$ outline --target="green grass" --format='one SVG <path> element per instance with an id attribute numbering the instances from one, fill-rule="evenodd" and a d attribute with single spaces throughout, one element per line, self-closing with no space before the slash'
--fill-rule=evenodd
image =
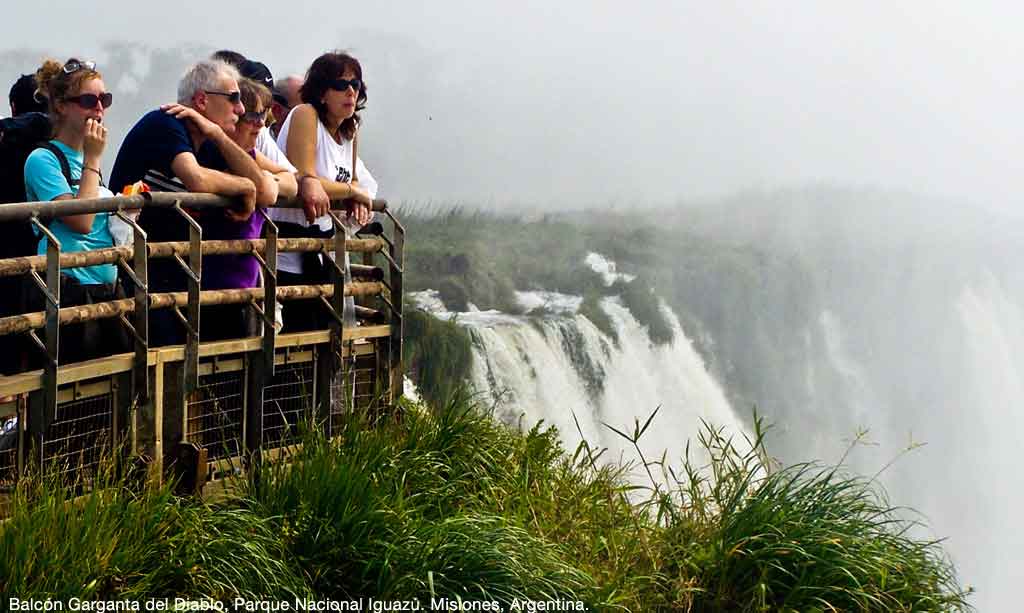
<path id="1" fill-rule="evenodd" d="M 412 377 L 416 380 L 419 392 L 431 404 L 442 405 L 449 400 L 459 386 L 467 380 L 472 363 L 472 343 L 469 332 L 455 321 L 439 319 L 420 309 L 406 308 L 403 319 L 403 361 Z"/>
<path id="2" fill-rule="evenodd" d="M 270 593 L 285 598 L 308 595 L 308 589 L 298 570 L 288 562 L 280 537 L 271 530 L 271 523 L 247 509 L 234 506 L 209 506 L 198 501 L 174 497 L 170 485 L 131 490 L 126 481 L 106 475 L 85 495 L 75 496 L 76 487 L 63 486 L 53 479 L 23 479 L 13 497 L 10 515 L 0 530 L 0 593 L 26 598 L 82 599 L 182 597 L 230 598 L 234 595 L 254 597 Z"/>
<path id="3" fill-rule="evenodd" d="M 298 597 L 495 600 L 506 605 L 517 599 L 582 601 L 593 611 L 967 611 L 966 598 L 938 544 L 912 539 L 907 522 L 887 504 L 878 485 L 829 468 L 804 465 L 780 469 L 767 464 L 761 430 L 755 440 L 736 444 L 708 425 L 698 443 L 711 465 L 688 464 L 677 476 L 665 468 L 669 486 L 655 476 L 658 462 L 647 462 L 653 485 L 639 490 L 624 479 L 627 469 L 584 444 L 568 453 L 554 430 L 539 423 L 522 432 L 500 424 L 463 394 L 454 393 L 447 404 L 430 411 L 408 405 L 398 418 L 368 419 L 352 414 L 330 441 L 312 431 L 287 463 L 266 464 L 238 483 L 238 497 L 213 505 L 172 497 L 169 486 L 134 492 L 115 479 L 77 499 L 56 485 L 21 485 L 11 518 L 0 526 L 0 592 L 27 598 L 59 597 L 118 598 L 177 596 L 229 598 L 235 594 L 290 599 Z M 657 417 L 623 436 L 636 442 Z"/>

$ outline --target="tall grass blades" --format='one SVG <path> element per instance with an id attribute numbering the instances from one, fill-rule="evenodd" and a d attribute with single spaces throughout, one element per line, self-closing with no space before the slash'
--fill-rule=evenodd
<path id="1" fill-rule="evenodd" d="M 334 416 L 331 439 L 317 427 L 299 427 L 303 439 L 284 455 L 264 462 L 228 489 L 234 496 L 214 504 L 172 496 L 172 484 L 140 486 L 115 474 L 94 480 L 88 492 L 47 479 L 23 479 L 0 532 L 0 592 L 24 598 L 139 598 L 176 596 L 220 599 L 375 598 L 465 601 L 494 600 L 507 605 L 516 599 L 581 601 L 594 611 L 956 611 L 970 608 L 938 543 L 914 540 L 899 511 L 890 507 L 876 483 L 810 464 L 781 468 L 769 464 L 759 420 L 752 440 L 734 442 L 708 424 L 697 441 L 707 465 L 688 460 L 678 475 L 662 462 L 642 460 L 652 483 L 647 496 L 625 478 L 633 468 L 612 462 L 585 442 L 567 454 L 556 431 L 540 423 L 517 429 L 502 424 L 460 389 L 445 404 L 429 409 L 407 404 L 390 417 L 349 412 Z M 635 442 L 657 424 L 656 414 L 621 435 Z"/>
<path id="2" fill-rule="evenodd" d="M 755 439 L 739 447 L 707 424 L 699 440 L 710 456 L 710 465 L 698 467 L 687 461 L 682 478 L 675 481 L 682 504 L 667 526 L 661 543 L 675 602 L 696 611 L 968 611 L 967 592 L 959 587 L 953 568 L 937 542 L 917 541 L 909 534 L 915 523 L 902 517 L 908 511 L 891 507 L 879 483 L 846 474 L 839 468 L 804 463 L 773 471 L 768 462 L 759 419 Z"/>
<path id="3" fill-rule="evenodd" d="M 26 598 L 85 599 L 170 597 L 175 596 L 226 598 L 236 595 L 272 595 L 288 598 L 309 594 L 304 582 L 288 562 L 278 538 L 266 521 L 244 509 L 210 506 L 172 496 L 170 484 L 133 492 L 123 483 L 105 483 L 78 497 L 73 490 L 50 481 L 42 485 L 23 484 L 12 506 L 12 513 L 0 529 L 0 593 Z"/>

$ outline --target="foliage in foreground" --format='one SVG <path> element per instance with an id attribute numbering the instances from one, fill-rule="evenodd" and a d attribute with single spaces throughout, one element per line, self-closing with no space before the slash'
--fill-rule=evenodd
<path id="1" fill-rule="evenodd" d="M 914 541 L 875 483 L 809 464 L 774 470 L 766 459 L 760 429 L 754 441 L 733 441 L 707 426 L 698 442 L 710 464 L 688 463 L 678 475 L 665 467 L 665 479 L 654 477 L 658 463 L 646 463 L 652 486 L 640 491 L 626 482 L 628 468 L 606 462 L 584 443 L 571 454 L 564 453 L 556 432 L 538 425 L 523 433 L 499 424 L 459 395 L 434 414 L 408 406 L 400 419 L 374 422 L 352 415 L 332 440 L 311 433 L 288 464 L 266 464 L 239 484 L 240 497 L 214 505 L 172 497 L 167 486 L 134 492 L 116 479 L 76 500 L 60 487 L 21 484 L 10 519 L 0 527 L 0 592 L 34 598 L 75 596 L 93 598 L 189 595 L 226 599 L 236 594 L 290 599 L 294 596 L 493 599 L 506 604 L 516 598 L 581 600 L 592 610 L 671 611 L 967 611 L 966 599 L 938 543 Z M 637 442 L 650 422 L 623 436 Z"/>

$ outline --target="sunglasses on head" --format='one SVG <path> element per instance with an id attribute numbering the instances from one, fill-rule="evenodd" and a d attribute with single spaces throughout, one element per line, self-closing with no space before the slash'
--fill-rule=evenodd
<path id="1" fill-rule="evenodd" d="M 247 111 L 240 116 L 239 121 L 247 122 L 254 126 L 262 126 L 266 122 L 267 116 L 267 110 L 262 111 Z"/>
<path id="2" fill-rule="evenodd" d="M 94 94 L 83 94 L 76 96 L 65 98 L 66 101 L 76 103 L 84 109 L 94 109 L 98 103 L 101 104 L 103 109 L 109 108 L 112 104 L 112 93 L 106 92 L 98 95 Z"/>
<path id="3" fill-rule="evenodd" d="M 71 74 L 83 69 L 88 70 L 95 70 L 97 64 L 93 61 L 70 61 L 63 65 L 62 71 L 66 74 Z"/>
<path id="4" fill-rule="evenodd" d="M 207 90 L 203 90 L 206 94 L 215 95 L 226 97 L 231 104 L 238 104 L 241 100 L 241 91 L 224 92 Z"/>
<path id="5" fill-rule="evenodd" d="M 361 79 L 357 78 L 349 80 L 339 78 L 331 82 L 329 86 L 331 89 L 344 92 L 350 87 L 357 93 L 360 91 L 363 85 Z"/>

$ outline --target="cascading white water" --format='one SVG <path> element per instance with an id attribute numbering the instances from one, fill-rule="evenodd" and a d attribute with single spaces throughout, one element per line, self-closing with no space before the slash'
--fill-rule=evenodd
<path id="1" fill-rule="evenodd" d="M 469 329 L 473 340 L 472 382 L 475 389 L 492 404 L 503 421 L 529 428 L 540 420 L 557 427 L 567 448 L 572 451 L 584 438 L 593 449 L 607 448 L 611 455 L 638 464 L 640 459 L 633 444 L 604 425 L 632 434 L 637 418 L 641 424 L 658 408 L 658 414 L 638 443 L 646 461 L 659 460 L 665 452 L 670 465 L 678 467 L 688 440 L 693 439 L 704 422 L 720 428 L 742 447 L 746 428 L 732 410 L 719 383 L 709 374 L 699 354 L 685 335 L 675 314 L 662 302 L 660 306 L 674 331 L 672 342 L 660 346 L 652 343 L 646 330 L 616 296 L 602 299 L 600 306 L 610 318 L 618 337 L 615 341 L 577 312 L 581 298 L 550 292 L 518 292 L 519 302 L 528 310 L 544 306 L 544 317 L 513 316 L 492 311 L 459 313 L 455 321 Z M 442 318 L 448 316 L 432 291 L 415 294 L 413 299 Z M 604 273 L 608 284 L 619 278 L 612 263 L 592 253 L 587 263 Z M 643 481 L 644 475 L 634 470 L 635 477 Z"/>

